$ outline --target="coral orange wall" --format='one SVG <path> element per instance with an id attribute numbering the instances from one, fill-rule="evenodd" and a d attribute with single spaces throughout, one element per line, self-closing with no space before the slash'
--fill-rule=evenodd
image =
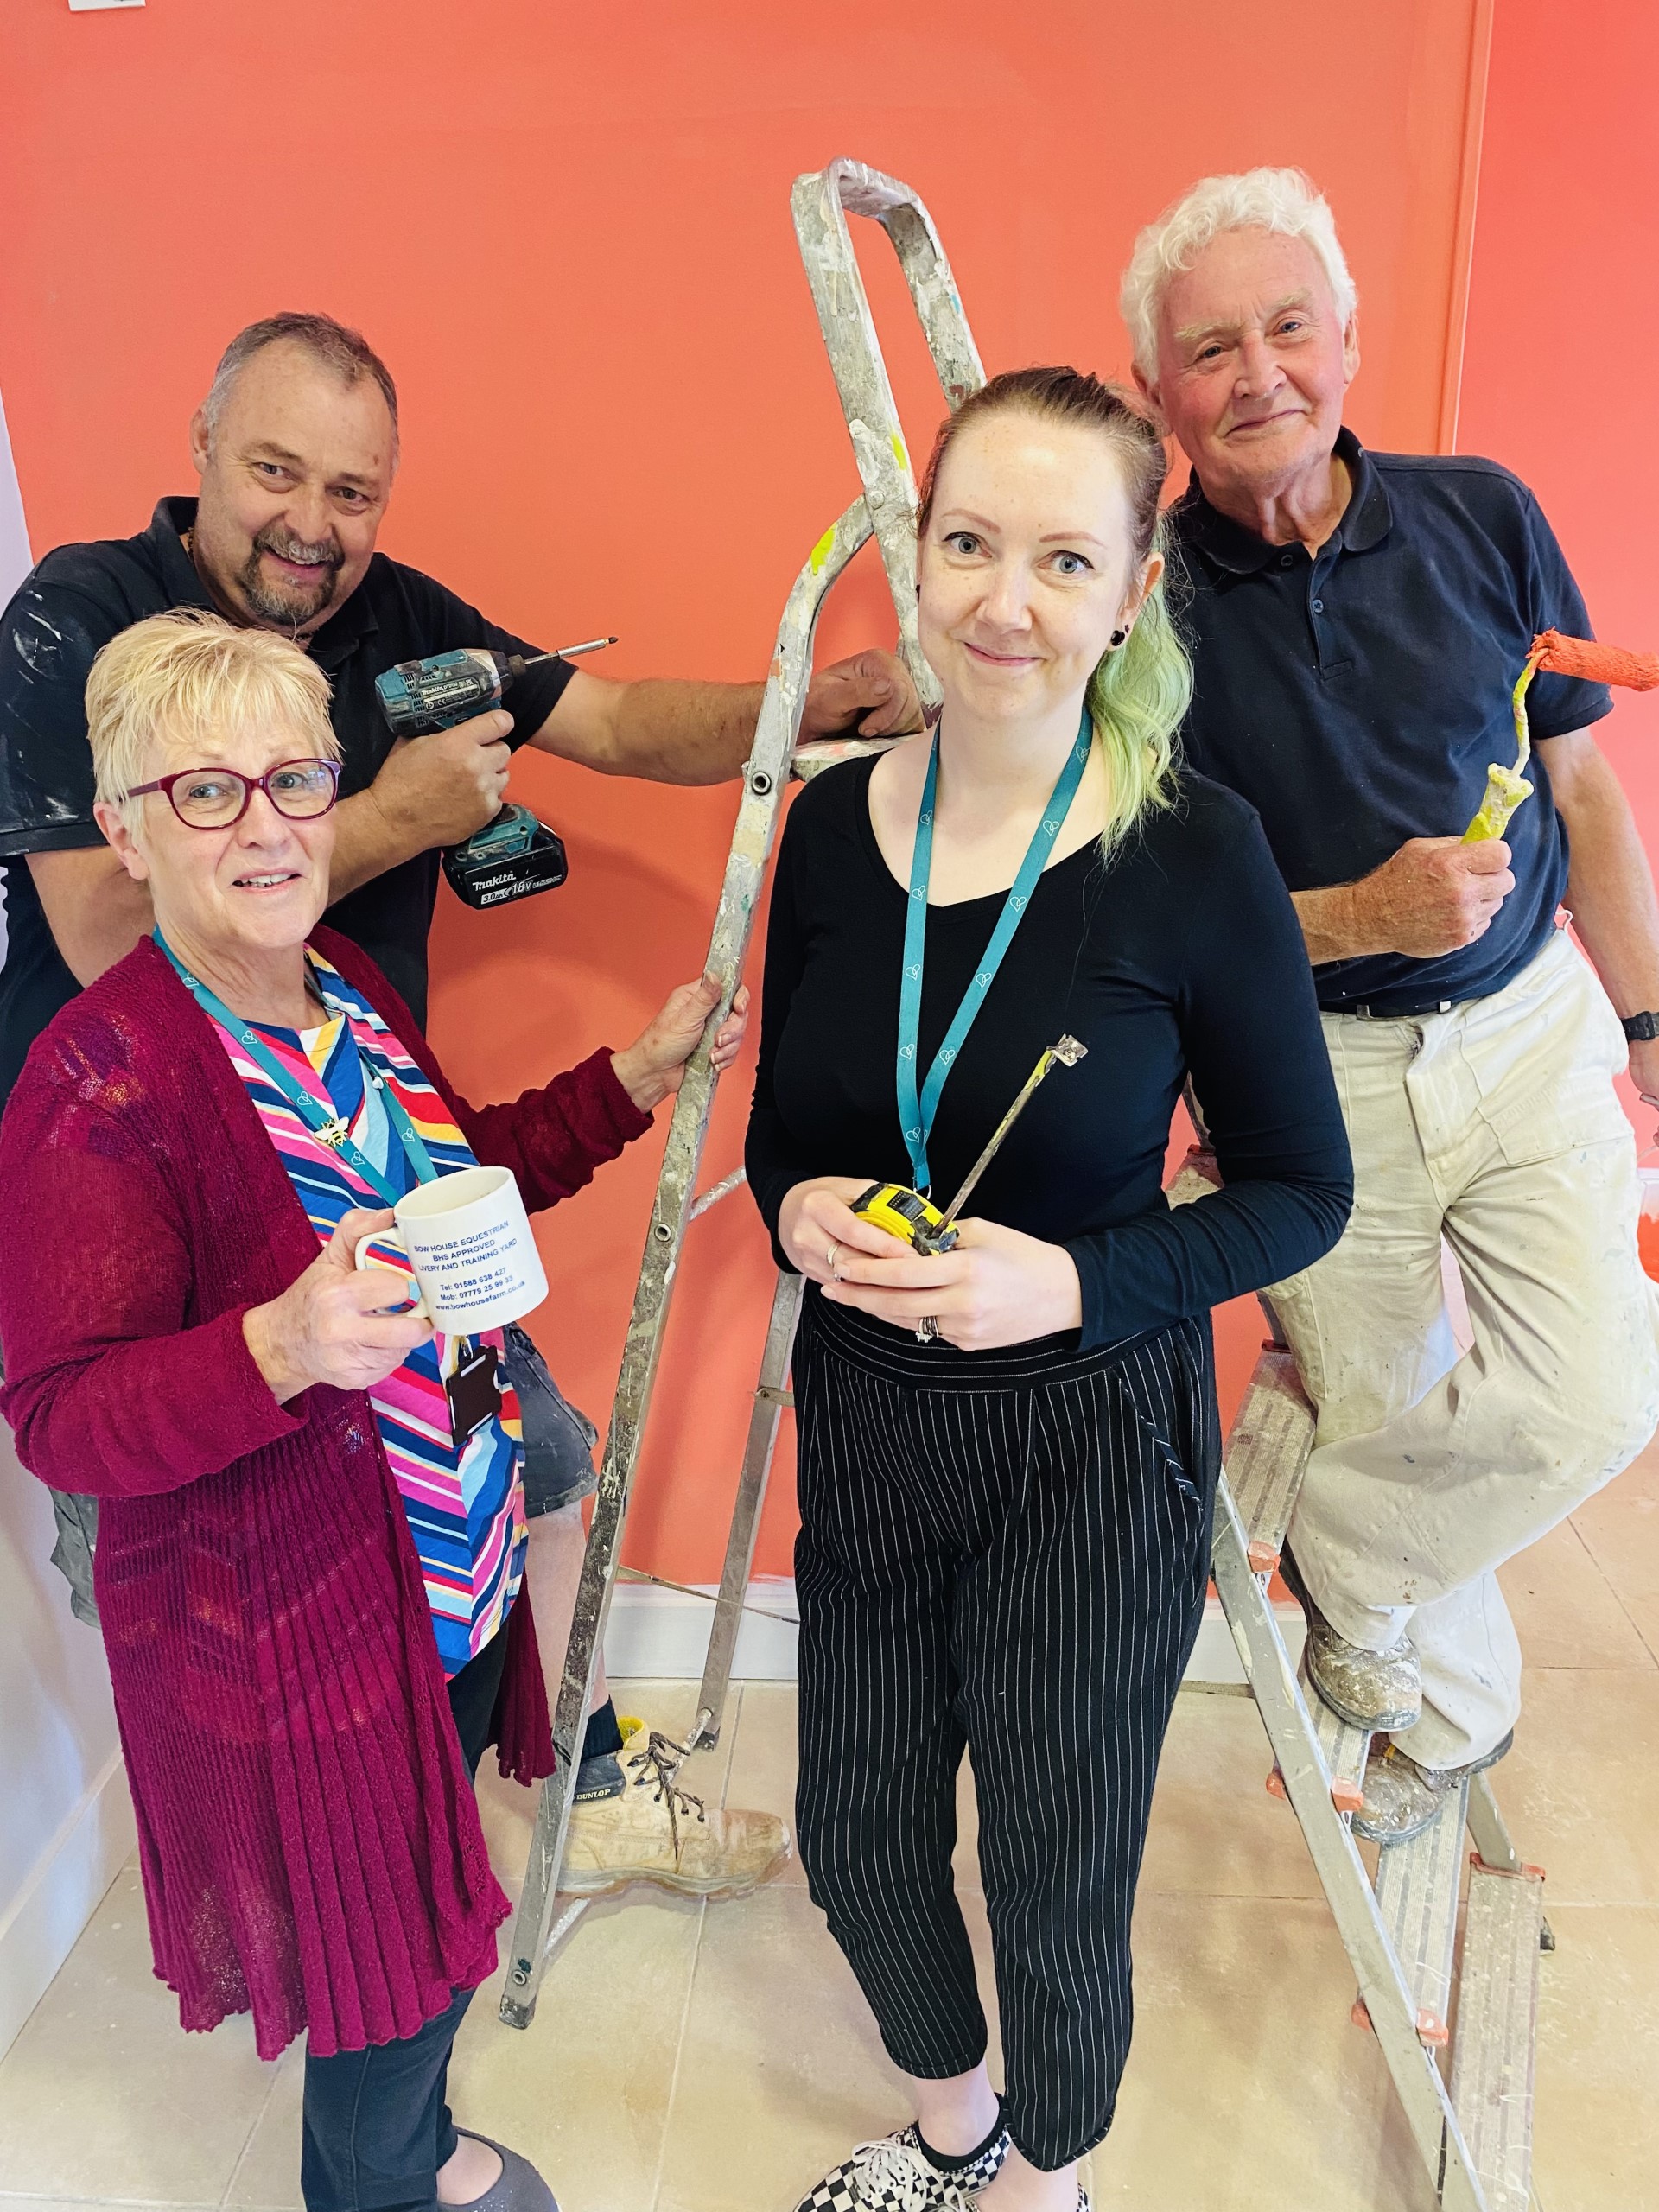
<path id="1" fill-rule="evenodd" d="M 1269 160 L 1305 163 L 1332 195 L 1364 300 L 1365 365 L 1352 412 L 1362 435 L 1395 447 L 1436 443 L 1459 289 L 1457 240 L 1478 0 L 1307 0 L 1267 17 L 1224 0 L 1134 10 L 1072 0 L 1016 10 L 998 0 L 784 10 L 766 0 L 622 10 L 495 0 L 461 11 L 444 0 L 150 0 L 143 10 L 86 16 L 39 0 L 0 25 L 6 129 L 0 148 L 0 373 L 35 546 L 141 528 L 160 493 L 188 489 L 184 424 L 229 334 L 275 307 L 318 306 L 361 325 L 391 360 L 405 397 L 405 462 L 385 544 L 549 643 L 618 630 L 608 672 L 743 677 L 762 671 L 787 582 L 855 480 L 786 215 L 791 176 L 848 151 L 913 181 L 937 216 L 989 365 L 1048 358 L 1122 367 L 1115 281 L 1135 228 L 1198 173 Z M 734 809 L 730 792 L 667 792 L 530 760 L 514 786 L 565 830 L 574 870 L 567 890 L 504 915 L 473 916 L 445 898 L 435 938 L 434 1036 L 464 1089 L 498 1096 L 634 1028 L 701 957 Z M 629 1555 L 691 1580 L 715 1573 L 771 1280 L 760 1229 L 741 1199 L 693 1230 L 665 1357 Z M 569 1389 L 601 1416 L 608 1403 L 655 1166 L 648 1142 L 545 1226 L 552 1294 L 537 1327 Z M 901 401 L 919 447 L 938 409 L 887 266 L 871 260 Z M 825 620 L 832 652 L 891 632 L 879 576 L 851 576 Z M 708 1160 L 711 1179 L 737 1160 L 746 1084 L 735 1079 L 720 1099 Z M 786 1569 L 791 1505 L 785 1478 L 774 1491 L 760 1564 Z M 1233 1382 L 1253 1323 L 1227 1321 Z"/>
<path id="2" fill-rule="evenodd" d="M 1659 581 L 1651 519 L 1659 509 L 1659 455 L 1652 425 L 1659 346 L 1659 148 L 1654 94 L 1659 81 L 1659 10 L 1630 3 L 1573 11 L 1569 34 L 1553 0 L 1503 0 L 1495 17 L 1458 447 L 1509 464 L 1535 488 L 1582 585 L 1599 636 L 1644 652 L 1659 648 Z M 1659 694 L 1624 693 L 1597 733 L 1631 797 L 1651 855 L 1659 859 Z"/>

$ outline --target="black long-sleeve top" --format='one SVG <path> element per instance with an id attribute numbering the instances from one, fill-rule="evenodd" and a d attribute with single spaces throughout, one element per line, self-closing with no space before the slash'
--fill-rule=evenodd
<path id="1" fill-rule="evenodd" d="M 1352 1204 L 1351 1164 L 1299 924 L 1253 808 L 1222 787 L 1189 773 L 1173 812 L 1148 814 L 1109 865 L 1093 842 L 1046 870 L 943 1090 L 928 1147 L 934 1199 L 949 1201 L 1045 1047 L 1069 1031 L 1089 1048 L 1080 1065 L 1054 1069 L 1026 1109 L 965 1210 L 1067 1248 L 1082 1281 L 1082 1345 L 1110 1345 L 1144 1335 L 1299 1271 L 1336 1243 Z M 891 875 L 870 824 L 868 759 L 822 772 L 796 798 L 783 836 L 771 902 L 758 1070 L 747 1146 L 747 1177 L 774 1242 L 782 1199 L 796 1183 L 829 1173 L 908 1183 L 912 1175 L 897 1109 L 894 1071 L 906 890 Z M 918 1072 L 928 1069 L 1002 910 L 1004 892 L 928 909 Z M 1190 1071 L 1226 1187 L 1171 1211 L 1160 1188 L 1172 1116 Z"/>

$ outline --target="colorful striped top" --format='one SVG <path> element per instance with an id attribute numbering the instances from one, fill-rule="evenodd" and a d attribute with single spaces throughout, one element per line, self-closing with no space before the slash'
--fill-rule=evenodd
<path id="1" fill-rule="evenodd" d="M 453 1371 L 464 1341 L 436 1333 L 367 1394 L 418 1554 L 445 1674 L 452 1678 L 501 1628 L 522 1581 L 526 1541 L 518 1408 L 500 1368 L 501 1411 L 455 1446 L 443 1377 Z M 253 1024 L 295 1083 L 346 1121 L 351 1141 L 400 1196 L 417 1180 L 375 1085 L 364 1082 L 360 1053 L 395 1091 L 441 1174 L 477 1163 L 442 1099 L 366 998 L 315 950 L 307 950 L 312 977 L 330 1018 L 306 1032 Z M 321 1243 L 328 1242 L 341 1215 L 354 1207 L 381 1209 L 385 1201 L 315 1133 L 226 1029 L 213 1024 Z M 484 1338 L 499 1348 L 499 1332 Z"/>

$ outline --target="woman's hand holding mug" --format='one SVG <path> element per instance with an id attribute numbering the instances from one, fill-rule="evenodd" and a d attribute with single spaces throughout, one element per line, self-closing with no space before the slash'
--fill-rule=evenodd
<path id="1" fill-rule="evenodd" d="M 612 1055 L 613 1071 L 638 1110 L 646 1112 L 680 1090 L 686 1064 L 696 1050 L 711 1013 L 719 1002 L 721 988 L 718 978 L 706 974 L 696 982 L 677 988 L 658 1015 L 630 1047 Z M 715 1034 L 710 1058 L 715 1071 L 724 1072 L 736 1058 L 746 1031 L 750 995 L 745 985 L 736 991 L 730 1013 Z"/>
<path id="2" fill-rule="evenodd" d="M 982 1350 L 1020 1343 L 1081 1325 L 1081 1288 L 1075 1264 L 1065 1249 L 988 1221 L 969 1218 L 958 1223 L 959 1242 L 948 1254 L 927 1255 L 852 1214 L 849 1202 L 870 1186 L 871 1179 L 821 1178 L 791 1187 L 779 1211 L 779 1240 L 793 1267 L 823 1286 L 826 1299 L 865 1312 L 894 1326 L 912 1328 L 925 1318 L 935 1321 L 939 1337 L 963 1350 Z"/>
<path id="3" fill-rule="evenodd" d="M 369 1388 L 395 1370 L 410 1351 L 431 1336 L 431 1325 L 419 1312 L 387 1312 L 389 1288 L 384 1271 L 358 1272 L 354 1255 L 360 1239 L 391 1226 L 391 1211 L 354 1209 L 343 1215 L 318 1256 L 279 1298 L 245 1312 L 242 1329 L 251 1353 L 277 1402 L 285 1402 L 316 1382 L 349 1390 Z"/>

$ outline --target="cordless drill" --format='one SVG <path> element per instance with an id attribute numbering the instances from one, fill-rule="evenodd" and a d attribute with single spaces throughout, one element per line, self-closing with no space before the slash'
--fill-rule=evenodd
<path id="1" fill-rule="evenodd" d="M 512 683 L 531 665 L 598 650 L 617 641 L 607 636 L 537 655 L 504 654 L 488 648 L 459 649 L 397 664 L 375 680 L 383 715 L 395 737 L 410 738 L 454 727 L 500 704 Z M 445 849 L 441 856 L 445 874 L 459 898 L 474 908 L 487 908 L 554 888 L 564 882 L 569 870 L 565 850 L 557 835 L 522 805 L 505 803 L 492 821 L 461 844 Z"/>

